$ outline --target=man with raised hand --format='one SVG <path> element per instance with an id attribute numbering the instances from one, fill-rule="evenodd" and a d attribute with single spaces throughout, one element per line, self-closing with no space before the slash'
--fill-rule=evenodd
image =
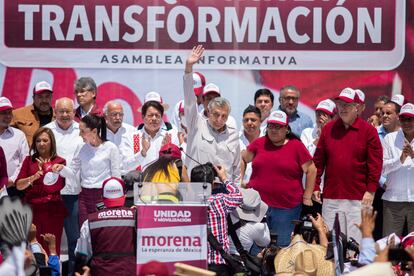
<path id="1" fill-rule="evenodd" d="M 226 124 L 231 109 L 229 101 L 222 97 L 217 97 L 211 100 L 208 105 L 208 110 L 207 119 L 203 118 L 198 112 L 196 98 L 193 91 L 193 76 L 192 78 L 193 65 L 199 61 L 203 54 L 204 48 L 200 45 L 193 48 L 187 59 L 186 63 L 184 79 L 184 108 L 186 123 L 188 129 L 187 144 L 187 154 L 193 158 L 186 158 L 186 163 L 188 172 L 199 163 L 203 163 L 210 162 L 216 165 L 220 164 L 224 166 L 228 179 L 234 181 L 240 177 L 240 153 L 239 136 L 236 129 Z M 196 162 L 190 159 L 198 160 Z"/>

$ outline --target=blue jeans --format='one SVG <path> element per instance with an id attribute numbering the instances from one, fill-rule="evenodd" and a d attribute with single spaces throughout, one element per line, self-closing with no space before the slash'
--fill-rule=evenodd
<path id="1" fill-rule="evenodd" d="M 291 238 L 291 234 L 294 229 L 294 225 L 292 224 L 292 220 L 299 220 L 302 207 L 302 204 L 300 204 L 293 208 L 287 209 L 275 208 L 269 206 L 267 213 L 267 223 L 271 232 L 275 232 L 278 236 L 277 245 L 283 247 L 287 247 L 290 243 Z"/>
<path id="2" fill-rule="evenodd" d="M 74 252 L 76 247 L 77 241 L 80 235 L 80 229 L 78 221 L 79 217 L 78 208 L 78 195 L 63 195 L 61 196 L 68 213 L 67 217 L 64 220 L 64 227 L 67 238 L 68 248 L 69 263 L 68 269 L 69 273 L 73 272 L 75 265 L 75 257 Z"/>

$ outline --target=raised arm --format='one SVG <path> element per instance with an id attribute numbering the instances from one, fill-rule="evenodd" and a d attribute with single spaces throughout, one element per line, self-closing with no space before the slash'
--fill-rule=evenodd
<path id="1" fill-rule="evenodd" d="M 197 105 L 197 101 L 193 89 L 193 80 L 192 73 L 193 65 L 200 60 L 204 52 L 204 48 L 200 45 L 194 47 L 186 60 L 185 73 L 183 81 L 184 97 L 184 110 L 185 114 L 186 125 L 189 130 L 189 132 L 194 129 L 198 115 Z"/>
<path id="2" fill-rule="evenodd" d="M 191 52 L 186 61 L 185 72 L 186 74 L 191 73 L 192 73 L 193 65 L 199 61 L 203 55 L 204 51 L 204 47 L 201 45 L 200 45 L 193 47 L 193 48 Z"/>

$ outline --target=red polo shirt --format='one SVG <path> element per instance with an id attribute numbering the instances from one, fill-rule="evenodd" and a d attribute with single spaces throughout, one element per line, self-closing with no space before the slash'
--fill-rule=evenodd
<path id="1" fill-rule="evenodd" d="M 266 135 L 255 140 L 246 148 L 255 155 L 252 161 L 252 172 L 248 186 L 258 191 L 263 201 L 270 206 L 276 208 L 293 208 L 301 204 L 303 195 L 302 178 L 303 174 L 302 165 L 311 160 L 312 158 L 305 146 L 298 139 L 292 139 L 282 146 L 275 146 Z"/>
<path id="2" fill-rule="evenodd" d="M 323 193 L 324 198 L 335 199 L 361 200 L 366 191 L 375 192 L 377 188 L 381 173 L 383 156 L 381 143 L 379 137 L 375 128 L 358 117 L 353 124 L 346 129 L 341 119 L 329 122 L 323 129 L 316 150 L 314 157 L 314 162 L 318 170 L 317 175 L 315 190 L 320 190 L 321 177 L 325 169 L 324 186 Z"/>

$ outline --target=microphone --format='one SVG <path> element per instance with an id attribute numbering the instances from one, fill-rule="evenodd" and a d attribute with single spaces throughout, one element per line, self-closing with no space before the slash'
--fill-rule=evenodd
<path id="1" fill-rule="evenodd" d="M 186 153 L 182 147 L 179 147 L 180 151 L 184 153 L 185 156 L 189 158 L 189 159 L 193 161 L 199 165 L 204 166 L 204 164 L 202 164 L 198 161 Z"/>
<path id="2" fill-rule="evenodd" d="M 204 176 L 204 183 L 202 187 L 204 188 L 202 189 L 207 189 L 207 171 L 205 165 L 200 163 L 200 162 L 192 157 L 186 153 L 182 147 L 180 146 L 179 148 L 181 152 L 183 152 L 185 156 L 189 158 L 189 159 L 193 161 L 197 164 L 201 166 L 203 168 Z M 191 177 L 191 173 L 190 171 L 190 175 Z"/>

